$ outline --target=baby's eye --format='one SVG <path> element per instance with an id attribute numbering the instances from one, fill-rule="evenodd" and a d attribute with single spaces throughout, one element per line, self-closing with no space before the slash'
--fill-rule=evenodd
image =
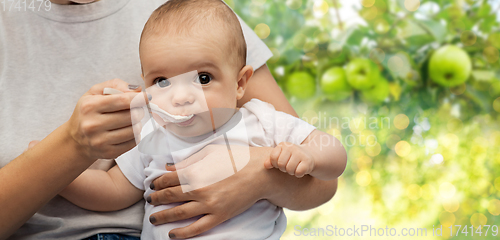
<path id="1" fill-rule="evenodd" d="M 153 84 L 159 86 L 160 88 L 164 88 L 170 86 L 171 84 L 169 80 L 163 77 L 158 77 L 160 78 L 156 78 L 153 82 Z"/>
<path id="2" fill-rule="evenodd" d="M 201 84 L 204 85 L 209 83 L 212 79 L 212 77 L 208 74 L 204 73 L 200 73 L 198 78 L 196 82 Z"/>

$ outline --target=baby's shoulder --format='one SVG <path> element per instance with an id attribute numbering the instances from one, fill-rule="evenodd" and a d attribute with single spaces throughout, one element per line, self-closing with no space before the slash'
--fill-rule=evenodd
<path id="1" fill-rule="evenodd" d="M 254 98 L 252 98 L 252 99 L 243 105 L 242 108 L 238 109 L 241 111 L 245 111 L 246 110 L 252 112 L 276 112 L 276 110 L 273 105 L 267 102 Z"/>

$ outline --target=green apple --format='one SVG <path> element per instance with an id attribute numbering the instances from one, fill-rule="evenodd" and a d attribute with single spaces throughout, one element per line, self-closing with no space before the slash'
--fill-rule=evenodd
<path id="1" fill-rule="evenodd" d="M 291 74 L 286 83 L 286 88 L 289 94 L 298 98 L 302 99 L 306 99 L 311 97 L 315 95 L 316 89 L 316 83 L 314 78 L 308 73 L 303 71 L 298 71 L 300 72 L 295 72 Z"/>
<path id="2" fill-rule="evenodd" d="M 372 87 L 379 81 L 380 77 L 380 71 L 377 65 L 372 61 L 368 59 L 361 58 L 355 59 L 349 62 L 346 66 L 346 70 L 347 80 L 350 85 L 354 88 L 360 90 L 364 90 L 368 89 Z"/>
<path id="3" fill-rule="evenodd" d="M 361 94 L 364 101 L 369 102 L 376 103 L 380 103 L 382 102 L 389 96 L 390 92 L 389 84 L 387 80 L 381 77 L 380 81 L 369 89 L 362 91 Z"/>
<path id="4" fill-rule="evenodd" d="M 431 56 L 429 64 L 429 75 L 432 80 L 438 84 L 443 86 L 450 87 L 459 85 L 465 82 L 469 77 L 471 73 L 472 69 L 471 59 L 467 53 L 462 49 L 456 46 L 451 45 L 447 45 L 440 48 Z"/>
<path id="5" fill-rule="evenodd" d="M 322 90 L 325 94 L 327 98 L 333 101 L 339 101 L 345 99 L 351 95 L 352 89 L 347 82 L 346 75 L 344 69 L 340 67 L 332 67 L 324 72 L 320 81 L 320 86 Z"/>

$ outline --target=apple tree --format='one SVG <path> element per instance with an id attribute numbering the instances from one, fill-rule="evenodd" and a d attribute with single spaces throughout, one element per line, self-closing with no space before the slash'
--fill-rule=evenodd
<path id="1" fill-rule="evenodd" d="M 275 54 L 268 62 L 269 68 L 301 118 L 340 139 L 348 151 L 349 161 L 346 171 L 340 180 L 340 190 L 370 200 L 369 208 L 374 218 L 383 223 L 392 224 L 415 222 L 422 226 L 462 224 L 477 225 L 500 224 L 500 149 L 500 2 L 493 0 L 292 0 L 276 1 L 264 0 L 226 0 Z M 292 227 L 294 223 L 310 224 L 335 219 L 335 210 L 329 216 L 317 212 L 311 215 L 306 222 L 301 222 L 300 217 L 290 219 Z M 356 199 L 335 199 L 336 204 L 347 207 L 357 204 Z"/>

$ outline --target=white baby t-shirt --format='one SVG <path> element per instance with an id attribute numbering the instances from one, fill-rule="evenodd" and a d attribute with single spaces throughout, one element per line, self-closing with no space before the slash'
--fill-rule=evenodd
<path id="1" fill-rule="evenodd" d="M 136 147 L 115 160 L 123 173 L 134 186 L 145 191 L 144 196 L 145 198 L 153 192 L 149 187 L 153 180 L 166 173 L 165 167 L 168 162 L 180 162 L 210 144 L 225 146 L 227 142 L 233 148 L 237 146 L 246 147 L 273 147 L 282 142 L 288 142 L 299 145 L 316 128 L 306 122 L 288 114 L 276 111 L 271 104 L 255 99 L 248 102 L 225 124 L 217 129 L 215 133 L 206 134 L 195 142 L 190 139 L 186 141 L 166 132 L 170 152 L 169 156 L 149 155 L 140 152 Z M 260 200 L 244 212 L 226 221 L 212 229 L 192 239 L 244 239 L 248 240 L 279 239 L 286 228 L 286 218 L 281 207 L 276 206 L 265 200 Z M 178 206 L 182 203 L 155 206 L 146 203 L 143 229 L 141 239 L 169 239 L 168 232 L 173 229 L 186 226 L 196 221 L 200 217 L 157 226 L 152 225 L 149 221 L 149 216 L 153 213 Z M 231 170 L 234 165 L 229 162 L 218 164 L 212 169 L 205 169 L 211 172 L 220 182 L 228 172 L 220 173 L 222 169 Z M 248 149 L 237 151 L 239 155 L 235 165 L 238 171 L 246 165 L 244 161 L 249 159 Z"/>

